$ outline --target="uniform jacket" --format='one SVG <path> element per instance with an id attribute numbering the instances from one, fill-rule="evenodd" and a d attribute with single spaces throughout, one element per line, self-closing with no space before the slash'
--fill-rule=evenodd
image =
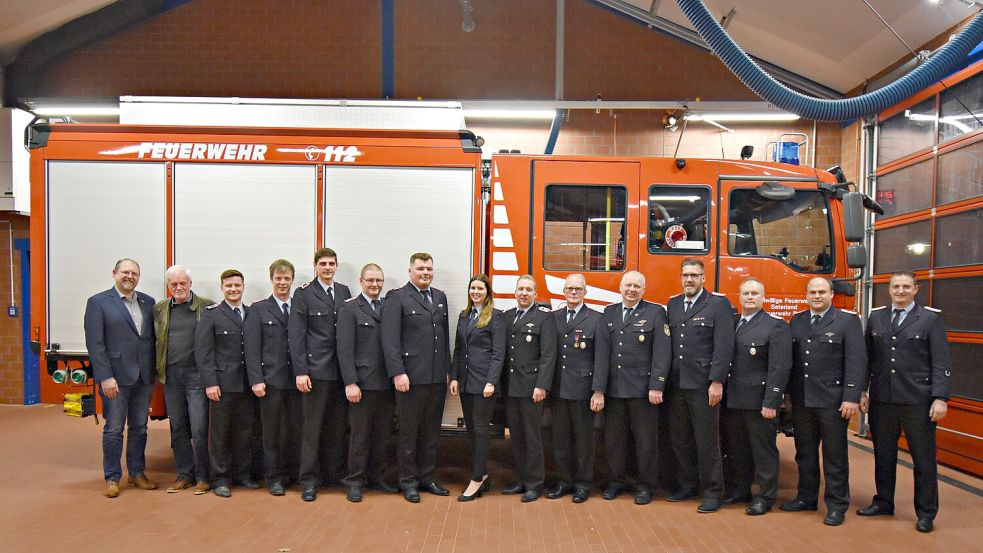
<path id="1" fill-rule="evenodd" d="M 858 403 L 866 382 L 867 354 L 863 339 L 863 330 L 859 317 L 853 312 L 830 307 L 814 329 L 811 323 L 812 313 L 808 310 L 796 313 L 791 320 L 791 329 L 793 340 L 793 367 L 788 387 L 788 391 L 793 407 L 824 408 L 838 408 L 842 402 Z"/>
<path id="2" fill-rule="evenodd" d="M 506 312 L 504 316 L 507 332 L 507 347 L 505 360 L 507 393 L 508 397 L 531 398 L 536 387 L 547 391 L 551 389 L 556 362 L 557 346 L 556 326 L 552 312 L 549 309 L 533 304 L 520 319 L 516 321 L 518 309 L 514 308 Z"/>
<path id="3" fill-rule="evenodd" d="M 759 410 L 763 407 L 778 409 L 782 402 L 784 391 L 788 381 L 792 363 L 792 338 L 789 325 L 780 317 L 761 310 L 735 332 L 734 352 L 732 366 L 727 382 L 727 408 Z M 735 325 L 740 321 L 741 317 L 737 315 Z"/>
<path id="4" fill-rule="evenodd" d="M 594 385 L 594 375 L 597 371 L 606 372 L 610 336 L 601 314 L 583 305 L 569 325 L 566 321 L 567 307 L 562 308 L 554 312 L 554 321 L 556 326 L 558 342 L 557 361 L 552 388 L 554 397 L 569 400 L 589 400 L 594 390 L 603 391 L 606 382 L 598 384 L 598 389 Z"/>
<path id="5" fill-rule="evenodd" d="M 672 367 L 670 378 L 673 385 L 685 389 L 706 389 L 711 382 L 725 382 L 732 362 L 734 338 L 733 307 L 724 296 L 705 289 L 689 311 L 684 313 L 685 294 L 674 295 L 668 302 L 668 315 L 672 338 Z"/>
<path id="6" fill-rule="evenodd" d="M 138 334 L 133 318 L 114 286 L 106 291 L 93 295 L 88 299 L 84 315 L 85 341 L 95 380 L 99 382 L 114 377 L 120 386 L 134 385 L 139 379 L 146 384 L 154 383 L 154 349 L 155 337 L 153 319 L 154 298 L 141 292 L 134 292 L 143 316 L 143 327 Z"/>
<path id="7" fill-rule="evenodd" d="M 249 308 L 249 316 L 244 322 L 245 344 L 245 356 L 248 380 L 250 386 L 262 383 L 279 390 L 294 390 L 296 387 L 288 341 L 288 319 L 274 296 L 252 303 Z"/>
<path id="8" fill-rule="evenodd" d="M 170 309 L 172 298 L 167 298 L 156 303 L 153 308 L 156 340 L 156 366 L 159 383 L 166 383 L 167 350 Z M 197 295 L 192 292 L 189 300 L 191 309 L 196 315 L 196 319 L 200 320 L 203 311 L 206 306 L 216 303 L 212 300 Z"/>
<path id="9" fill-rule="evenodd" d="M 387 371 L 390 378 L 406 373 L 412 384 L 445 384 L 451 369 L 450 340 L 447 297 L 443 291 L 430 287 L 432 301 L 427 301 L 412 283 L 408 282 L 404 287 L 392 290 L 385 297 L 386 307 L 383 311 L 382 320 L 383 348 Z"/>
<path id="10" fill-rule="evenodd" d="M 381 298 L 379 311 L 374 310 L 361 294 L 343 302 L 338 312 L 337 335 L 337 352 L 342 379 L 345 385 L 356 384 L 363 390 L 392 390 L 392 383 L 387 373 L 383 354 L 381 333 L 383 304 Z"/>
<path id="11" fill-rule="evenodd" d="M 951 380 L 951 368 L 946 337 L 946 329 L 939 310 L 916 304 L 902 322 L 898 330 L 894 331 L 891 324 L 892 308 L 879 308 L 872 310 L 868 319 L 866 334 L 871 399 L 881 402 L 901 404 L 916 404 L 928 402 L 934 399 L 949 400 Z"/>
<path id="12" fill-rule="evenodd" d="M 352 296 L 348 287 L 337 282 L 333 283 L 334 297 L 333 301 L 315 276 L 315 279 L 295 290 L 292 300 L 288 328 L 289 347 L 295 376 L 309 375 L 312 379 L 333 381 L 339 379 L 338 361 L 336 355 L 336 320 L 337 310 L 341 303 Z"/>
<path id="13" fill-rule="evenodd" d="M 477 328 L 476 321 L 470 321 L 470 313 L 461 313 L 458 318 L 452 368 L 451 379 L 459 381 L 461 393 L 481 394 L 486 384 L 494 384 L 497 393 L 501 385 L 501 381 L 506 343 L 506 324 L 503 313 L 498 310 L 493 310 L 491 320 L 484 328 Z"/>
<path id="14" fill-rule="evenodd" d="M 197 326 L 195 341 L 195 359 L 203 387 L 219 386 L 223 392 L 243 392 L 246 388 L 246 373 L 244 343 L 244 322 L 225 301 L 207 306 Z M 243 316 L 246 320 L 250 315 L 247 307 L 242 304 Z"/>
<path id="15" fill-rule="evenodd" d="M 670 367 L 670 332 L 665 309 L 662 305 L 641 300 L 627 319 L 623 321 L 623 303 L 618 303 L 607 306 L 604 311 L 602 323 L 609 336 L 601 344 L 602 354 L 607 361 L 595 370 L 594 391 L 601 391 L 614 398 L 647 398 L 650 390 L 664 390 Z"/>

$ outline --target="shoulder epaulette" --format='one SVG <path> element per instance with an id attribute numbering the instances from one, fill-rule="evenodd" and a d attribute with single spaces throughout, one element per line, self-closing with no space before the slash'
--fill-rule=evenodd
<path id="1" fill-rule="evenodd" d="M 670 296 L 670 299 L 682 296 L 683 294 L 681 293 L 679 294 L 675 294 L 677 295 Z"/>
<path id="2" fill-rule="evenodd" d="M 858 313 L 856 311 L 844 309 L 839 310 L 841 311 L 850 314 L 854 315 L 858 315 Z"/>
<path id="3" fill-rule="evenodd" d="M 309 281 L 307 282 L 306 282 L 299 287 L 299 289 L 304 289 L 308 287 L 314 281 Z"/>
<path id="4" fill-rule="evenodd" d="M 871 312 L 879 310 L 886 309 L 887 306 L 881 306 L 879 307 L 873 308 L 870 310 Z"/>
<path id="5" fill-rule="evenodd" d="M 943 310 L 932 307 L 926 306 L 921 306 L 924 308 L 930 311 L 937 313 L 941 313 L 942 311 Z"/>
<path id="6" fill-rule="evenodd" d="M 266 301 L 265 297 L 264 299 L 257 300 L 251 303 L 250 306 L 250 307 L 255 306 L 265 301 Z"/>
<path id="7" fill-rule="evenodd" d="M 551 309 L 548 308 L 544 306 L 539 306 L 538 309 L 543 312 L 550 313 L 551 313 Z"/>
<path id="8" fill-rule="evenodd" d="M 354 296 L 345 300 L 344 299 L 344 303 L 348 303 L 353 301 L 357 299 L 358 297 L 359 296 Z"/>
<path id="9" fill-rule="evenodd" d="M 204 308 L 209 310 L 214 309 L 220 306 L 220 304 L 219 303 L 215 303 L 207 306 Z"/>
<path id="10" fill-rule="evenodd" d="M 656 305 L 661 307 L 665 310 L 667 306 L 664 304 L 656 302 L 649 302 L 652 303 L 654 305 Z"/>
<path id="11" fill-rule="evenodd" d="M 712 295 L 715 295 L 721 297 L 726 297 L 726 294 L 718 292 L 711 292 Z"/>
<path id="12" fill-rule="evenodd" d="M 769 315 L 773 318 L 784 321 L 784 317 L 781 316 L 774 313 L 767 312 L 768 316 Z"/>
<path id="13" fill-rule="evenodd" d="M 795 316 L 805 314 L 809 312 L 811 310 L 808 309 L 794 313 Z"/>

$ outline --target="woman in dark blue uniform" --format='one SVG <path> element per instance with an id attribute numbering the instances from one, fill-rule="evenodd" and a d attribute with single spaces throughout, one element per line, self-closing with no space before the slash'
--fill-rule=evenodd
<path id="1" fill-rule="evenodd" d="M 455 395 L 460 393 L 465 422 L 474 453 L 473 472 L 469 485 L 459 497 L 457 501 L 470 501 L 482 495 L 489 487 L 486 464 L 490 446 L 490 423 L 495 403 L 494 395 L 500 382 L 504 357 L 506 327 L 502 313 L 494 308 L 489 278 L 481 273 L 472 277 L 469 283 L 467 307 L 459 315 L 451 374 L 450 392 Z"/>

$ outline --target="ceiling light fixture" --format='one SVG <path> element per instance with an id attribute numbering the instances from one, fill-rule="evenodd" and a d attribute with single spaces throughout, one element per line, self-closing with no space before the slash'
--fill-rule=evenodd
<path id="1" fill-rule="evenodd" d="M 556 111 L 543 109 L 464 109 L 464 115 L 466 119 L 501 120 L 551 120 L 555 117 Z"/>

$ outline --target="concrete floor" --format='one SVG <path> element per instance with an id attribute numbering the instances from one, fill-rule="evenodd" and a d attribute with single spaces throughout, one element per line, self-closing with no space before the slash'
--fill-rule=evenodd
<path id="1" fill-rule="evenodd" d="M 295 487 L 284 497 L 271 497 L 266 491 L 235 488 L 231 499 L 162 491 L 174 476 L 166 421 L 151 422 L 148 450 L 148 475 L 162 486 L 158 491 L 143 491 L 124 486 L 120 497 L 111 501 L 102 497 L 100 427 L 91 418 L 77 419 L 62 415 L 60 406 L 0 406 L 0 432 L 6 443 L 0 455 L 3 476 L 0 485 L 0 552 L 90 552 L 115 551 L 166 552 L 423 552 L 583 552 L 718 551 L 727 553 L 885 551 L 892 553 L 938 551 L 957 553 L 983 550 L 983 481 L 943 468 L 940 489 L 941 507 L 934 534 L 919 534 L 914 529 L 911 469 L 899 466 L 896 516 L 864 520 L 852 511 L 868 504 L 873 492 L 873 457 L 865 440 L 850 448 L 853 504 L 844 526 L 833 528 L 822 525 L 823 507 L 816 513 L 771 513 L 762 517 L 746 517 L 741 506 L 730 506 L 715 514 L 698 515 L 695 502 L 668 504 L 661 494 L 650 506 L 634 506 L 630 494 L 605 502 L 596 489 L 587 504 L 575 505 L 566 499 L 522 504 L 516 496 L 502 496 L 498 490 L 512 482 L 507 441 L 496 440 L 491 467 L 492 493 L 474 502 L 460 504 L 454 499 L 469 479 L 467 441 L 451 437 L 442 440 L 439 480 L 453 492 L 450 498 L 424 494 L 421 504 L 411 505 L 398 496 L 368 492 L 362 504 L 348 503 L 341 488 L 323 490 L 315 503 L 303 503 Z M 796 476 L 791 439 L 779 438 L 782 457 L 780 501 L 794 497 Z"/>

